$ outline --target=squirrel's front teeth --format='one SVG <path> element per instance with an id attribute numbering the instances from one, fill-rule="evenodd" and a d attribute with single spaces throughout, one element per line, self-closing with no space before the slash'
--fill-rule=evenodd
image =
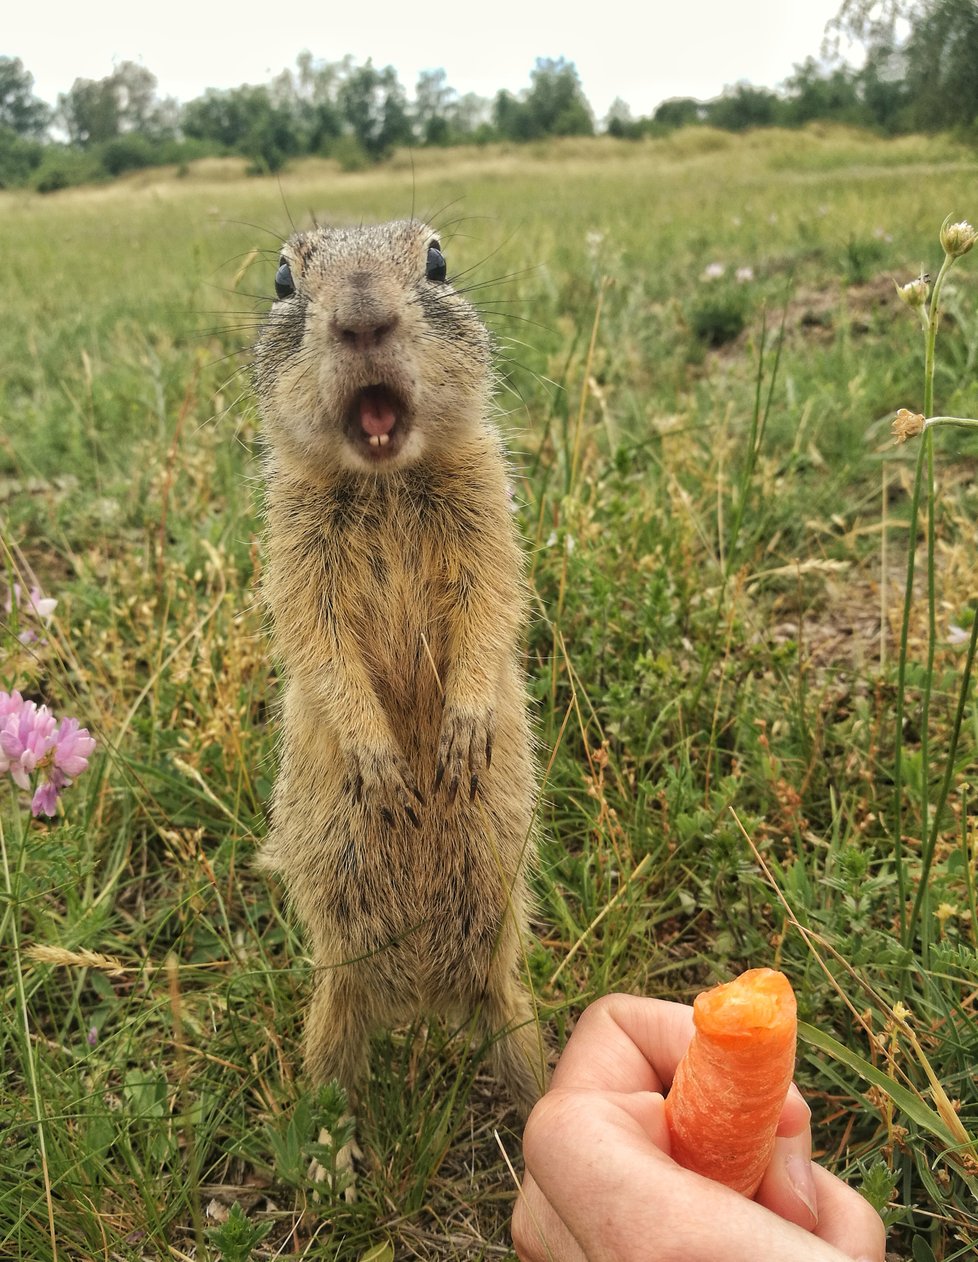
<path id="1" fill-rule="evenodd" d="M 369 440 L 370 446 L 379 447 L 389 444 L 389 433 L 381 433 L 370 436 Z"/>

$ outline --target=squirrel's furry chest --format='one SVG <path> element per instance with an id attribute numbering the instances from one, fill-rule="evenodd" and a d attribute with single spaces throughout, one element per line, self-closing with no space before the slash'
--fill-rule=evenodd
<path id="1" fill-rule="evenodd" d="M 465 513 L 466 493 L 457 486 L 447 500 L 426 487 L 424 496 L 401 481 L 356 494 L 344 483 L 327 494 L 297 506 L 290 531 L 275 531 L 277 538 L 288 542 L 273 556 L 270 597 L 279 638 L 289 638 L 293 609 L 306 608 L 315 613 L 313 624 L 326 642 L 350 637 L 378 686 L 414 689 L 425 682 L 440 688 L 450 649 L 451 627 L 466 619 L 465 594 L 467 570 L 479 566 L 482 542 Z"/>
<path id="2" fill-rule="evenodd" d="M 356 601 L 343 611 L 345 631 L 360 648 L 363 665 L 378 702 L 392 720 L 400 716 L 417 721 L 436 703 L 439 710 L 450 653 L 450 622 L 449 597 L 445 583 L 417 571 L 407 556 L 388 556 L 366 576 L 358 574 L 350 589 L 356 592 Z M 342 587 L 350 581 L 341 568 L 332 580 Z"/>

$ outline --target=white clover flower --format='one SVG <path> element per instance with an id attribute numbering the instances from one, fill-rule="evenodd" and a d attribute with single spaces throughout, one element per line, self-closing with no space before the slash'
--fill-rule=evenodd
<path id="1" fill-rule="evenodd" d="M 719 279 L 725 274 L 726 270 L 725 264 L 716 261 L 707 264 L 702 273 L 702 279 L 709 281 Z"/>

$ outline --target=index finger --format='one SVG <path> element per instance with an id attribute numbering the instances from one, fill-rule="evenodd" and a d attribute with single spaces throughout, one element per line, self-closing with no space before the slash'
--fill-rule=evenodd
<path id="1" fill-rule="evenodd" d="M 693 1034 L 692 1008 L 678 1003 L 625 994 L 612 994 L 595 1001 L 580 1017 L 553 1074 L 553 1086 L 563 1089 L 594 1090 L 621 1092 L 648 1091 L 664 1093 L 672 1081 L 677 1065 Z"/>
<path id="2" fill-rule="evenodd" d="M 685 1004 L 626 994 L 612 994 L 593 1002 L 580 1017 L 553 1073 L 553 1086 L 564 1089 L 601 1090 L 619 1092 L 640 1091 L 667 1092 L 679 1061 L 693 1036 L 693 1009 Z M 790 1085 L 778 1129 L 779 1136 L 793 1137 L 808 1131 L 812 1113 L 794 1082 Z"/>

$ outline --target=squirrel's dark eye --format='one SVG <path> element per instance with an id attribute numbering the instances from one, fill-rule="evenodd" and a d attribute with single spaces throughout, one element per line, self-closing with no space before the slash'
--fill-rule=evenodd
<path id="1" fill-rule="evenodd" d="M 284 299 L 295 294 L 295 286 L 291 271 L 287 262 L 283 258 L 275 275 L 275 289 L 278 299 Z"/>
<path id="2" fill-rule="evenodd" d="M 426 275 L 429 280 L 439 282 L 445 282 L 447 274 L 447 266 L 446 261 L 439 247 L 439 243 L 435 241 L 430 244 L 427 252 Z"/>

